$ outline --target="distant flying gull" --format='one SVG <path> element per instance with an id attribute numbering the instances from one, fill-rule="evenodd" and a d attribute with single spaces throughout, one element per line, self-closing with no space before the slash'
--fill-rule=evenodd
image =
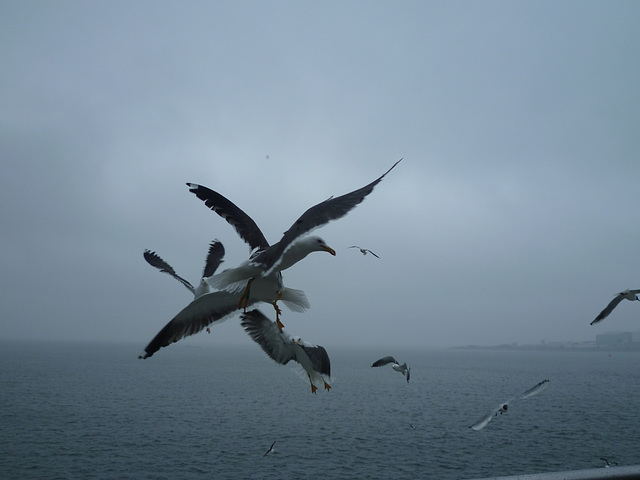
<path id="1" fill-rule="evenodd" d="M 605 319 L 622 300 L 625 299 L 632 301 L 640 301 L 640 298 L 638 298 L 637 294 L 640 293 L 640 289 L 634 290 L 630 290 L 628 289 L 617 294 L 614 298 L 590 324 L 593 325 Z"/>
<path id="2" fill-rule="evenodd" d="M 537 394 L 544 390 L 548 386 L 549 380 L 545 379 L 531 388 L 519 395 L 511 398 L 505 402 L 501 404 L 496 408 L 488 413 L 472 425 L 469 427 L 474 430 L 480 430 L 488 424 L 494 416 L 501 415 L 507 412 L 509 403 L 527 398 Z"/>
<path id="3" fill-rule="evenodd" d="M 374 362 L 370 367 L 378 367 L 386 365 L 391 363 L 392 369 L 403 374 L 406 378 L 406 381 L 409 382 L 410 378 L 410 369 L 407 365 L 406 362 L 401 365 L 396 361 L 394 357 L 390 356 L 386 356 Z"/>
<path id="4" fill-rule="evenodd" d="M 208 283 L 215 288 L 237 291 L 239 285 L 244 283 L 245 287 L 242 298 L 250 298 L 252 285 L 259 278 L 275 286 L 276 294 L 271 299 L 277 314 L 277 321 L 280 328 L 278 302 L 280 293 L 278 289 L 283 288 L 280 272 L 290 267 L 314 251 L 325 251 L 335 256 L 335 251 L 331 248 L 319 237 L 309 237 L 296 241 L 300 237 L 333 220 L 341 218 L 363 201 L 366 196 L 372 192 L 374 188 L 402 159 L 381 176 L 366 186 L 336 198 L 332 197 L 306 210 L 283 235 L 279 242 L 270 245 L 253 219 L 228 199 L 213 190 L 197 184 L 187 183 L 191 192 L 204 201 L 206 206 L 214 211 L 232 225 L 241 238 L 248 243 L 253 253 L 248 261 L 235 268 L 210 277 Z M 246 311 L 247 305 L 241 305 Z"/>
<path id="5" fill-rule="evenodd" d="M 617 466 L 618 464 L 618 463 L 613 461 L 609 462 L 609 461 L 607 458 L 603 457 L 599 458 L 605 462 L 605 466 L 603 467 L 607 468 L 611 467 L 612 464 Z"/>
<path id="6" fill-rule="evenodd" d="M 168 274 L 183 284 L 196 298 L 210 291 L 206 278 L 214 274 L 221 262 L 225 252 L 222 243 L 216 240 L 211 243 L 209 249 L 202 275 L 201 280 L 197 288 L 194 288 L 192 284 L 185 279 L 176 274 L 175 270 L 165 261 L 153 251 L 145 250 L 143 255 L 145 260 L 152 266 L 163 272 Z"/>
<path id="7" fill-rule="evenodd" d="M 277 441 L 274 441 L 266 452 L 264 453 L 263 457 L 268 455 L 274 452 L 274 446 L 276 442 Z"/>
<path id="8" fill-rule="evenodd" d="M 371 250 L 359 247 L 359 246 L 354 245 L 346 248 L 358 248 L 363 255 L 366 255 L 367 253 L 371 253 L 374 257 L 379 258 L 381 258 L 372 251 Z"/>
<path id="9" fill-rule="evenodd" d="M 324 378 L 330 378 L 330 359 L 324 347 L 309 344 L 296 337 L 289 336 L 284 330 L 280 330 L 276 322 L 272 322 L 258 310 L 254 309 L 241 315 L 241 325 L 254 341 L 259 344 L 265 353 L 279 364 L 285 365 L 292 360 L 300 364 L 307 374 L 311 385 L 312 393 L 316 393 L 317 387 L 322 383 L 328 391 L 331 387 Z"/>

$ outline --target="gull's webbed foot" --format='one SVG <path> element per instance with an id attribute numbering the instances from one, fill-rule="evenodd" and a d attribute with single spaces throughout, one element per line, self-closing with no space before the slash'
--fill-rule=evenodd
<path id="1" fill-rule="evenodd" d="M 323 378 L 324 384 L 324 388 L 328 391 L 332 388 Z"/>

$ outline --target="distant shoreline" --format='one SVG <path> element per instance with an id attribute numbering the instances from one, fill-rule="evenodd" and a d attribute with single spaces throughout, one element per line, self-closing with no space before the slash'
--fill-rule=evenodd
<path id="1" fill-rule="evenodd" d="M 589 351 L 612 352 L 640 352 L 640 343 L 635 342 L 629 345 L 611 346 L 598 346 L 593 342 L 585 342 L 571 343 L 567 342 L 559 345 L 549 344 L 526 345 L 510 344 L 487 346 L 474 345 L 458 346 L 449 347 L 449 349 L 456 350 L 499 350 L 504 351 L 508 350 L 547 351 Z"/>

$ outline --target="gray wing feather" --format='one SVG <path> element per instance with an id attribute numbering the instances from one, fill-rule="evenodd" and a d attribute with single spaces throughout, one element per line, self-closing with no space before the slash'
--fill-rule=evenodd
<path id="1" fill-rule="evenodd" d="M 331 368 L 330 359 L 327 352 L 325 348 L 321 346 L 310 346 L 300 345 L 312 362 L 314 371 L 324 375 L 331 376 Z"/>
<path id="2" fill-rule="evenodd" d="M 607 317 L 624 298 L 622 294 L 618 294 L 600 313 L 591 323 L 592 325 L 601 321 Z"/>
<path id="3" fill-rule="evenodd" d="M 252 250 L 257 249 L 263 250 L 269 246 L 268 242 L 254 220 L 241 209 L 232 202 L 222 195 L 204 186 L 192 183 L 187 183 L 189 190 L 205 203 L 205 205 L 227 221 L 236 231 L 241 238 L 249 245 Z"/>
<path id="4" fill-rule="evenodd" d="M 293 241 L 299 237 L 333 220 L 341 218 L 363 201 L 366 196 L 372 192 L 374 187 L 403 159 L 399 159 L 387 172 L 369 184 L 359 189 L 338 197 L 332 197 L 316 205 L 311 207 L 302 214 L 284 234 L 281 240 L 256 256 L 254 263 L 263 267 L 267 274 Z"/>
<path id="5" fill-rule="evenodd" d="M 292 347 L 293 341 L 284 334 L 279 331 L 276 323 L 271 321 L 263 314 L 258 309 L 241 314 L 241 325 L 250 336 L 262 349 L 267 355 L 279 364 L 285 365 L 291 360 L 295 360 L 294 349 Z"/>
<path id="6" fill-rule="evenodd" d="M 161 348 L 169 345 L 181 339 L 199 332 L 214 322 L 219 321 L 238 310 L 239 295 L 221 291 L 217 291 L 198 297 L 177 314 L 170 322 L 166 324 L 145 348 L 145 355 L 138 358 L 146 359 L 150 357 Z"/>
<path id="7" fill-rule="evenodd" d="M 550 380 L 546 379 L 545 379 L 526 391 L 519 395 L 516 399 L 521 400 L 521 399 L 525 399 L 532 396 L 537 394 L 544 390 L 548 385 Z"/>
<path id="8" fill-rule="evenodd" d="M 393 356 L 386 356 L 374 362 L 371 366 L 372 367 L 378 367 L 386 365 L 390 363 L 398 363 Z"/>
<path id="9" fill-rule="evenodd" d="M 168 274 L 180 282 L 188 289 L 195 295 L 195 290 L 193 286 L 185 279 L 176 274 L 176 273 L 172 267 L 158 255 L 154 252 L 149 250 L 145 250 L 143 254 L 146 261 L 152 266 L 158 269 L 162 272 Z"/>
<path id="10" fill-rule="evenodd" d="M 491 411 L 470 426 L 471 429 L 476 430 L 480 430 L 486 426 L 496 414 L 499 410 L 497 409 Z"/>
<path id="11" fill-rule="evenodd" d="M 221 242 L 214 240 L 210 245 L 206 260 L 205 266 L 203 272 L 203 278 L 207 278 L 213 275 L 221 263 L 225 253 L 225 250 Z"/>

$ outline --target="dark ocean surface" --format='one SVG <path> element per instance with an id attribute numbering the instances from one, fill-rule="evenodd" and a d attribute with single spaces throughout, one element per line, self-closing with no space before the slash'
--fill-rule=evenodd
<path id="1" fill-rule="evenodd" d="M 603 467 L 602 456 L 623 465 L 640 465 L 640 353 L 588 351 L 389 350 L 328 348 L 332 363 L 333 390 L 312 395 L 308 383 L 289 366 L 277 366 L 254 344 L 238 347 L 197 347 L 175 344 L 146 360 L 137 360 L 141 345 L 115 344 L 0 342 L 0 479 L 268 479 L 279 478 L 462 479 Z M 475 432 L 468 426 L 492 408 L 548 377 L 550 386 L 540 394 L 513 404 L 505 415 L 493 419 L 485 429 Z M 370 368 L 371 362 L 387 354 L 411 365 L 411 383 L 389 368 Z M 275 453 L 262 456 L 275 439 Z"/>

